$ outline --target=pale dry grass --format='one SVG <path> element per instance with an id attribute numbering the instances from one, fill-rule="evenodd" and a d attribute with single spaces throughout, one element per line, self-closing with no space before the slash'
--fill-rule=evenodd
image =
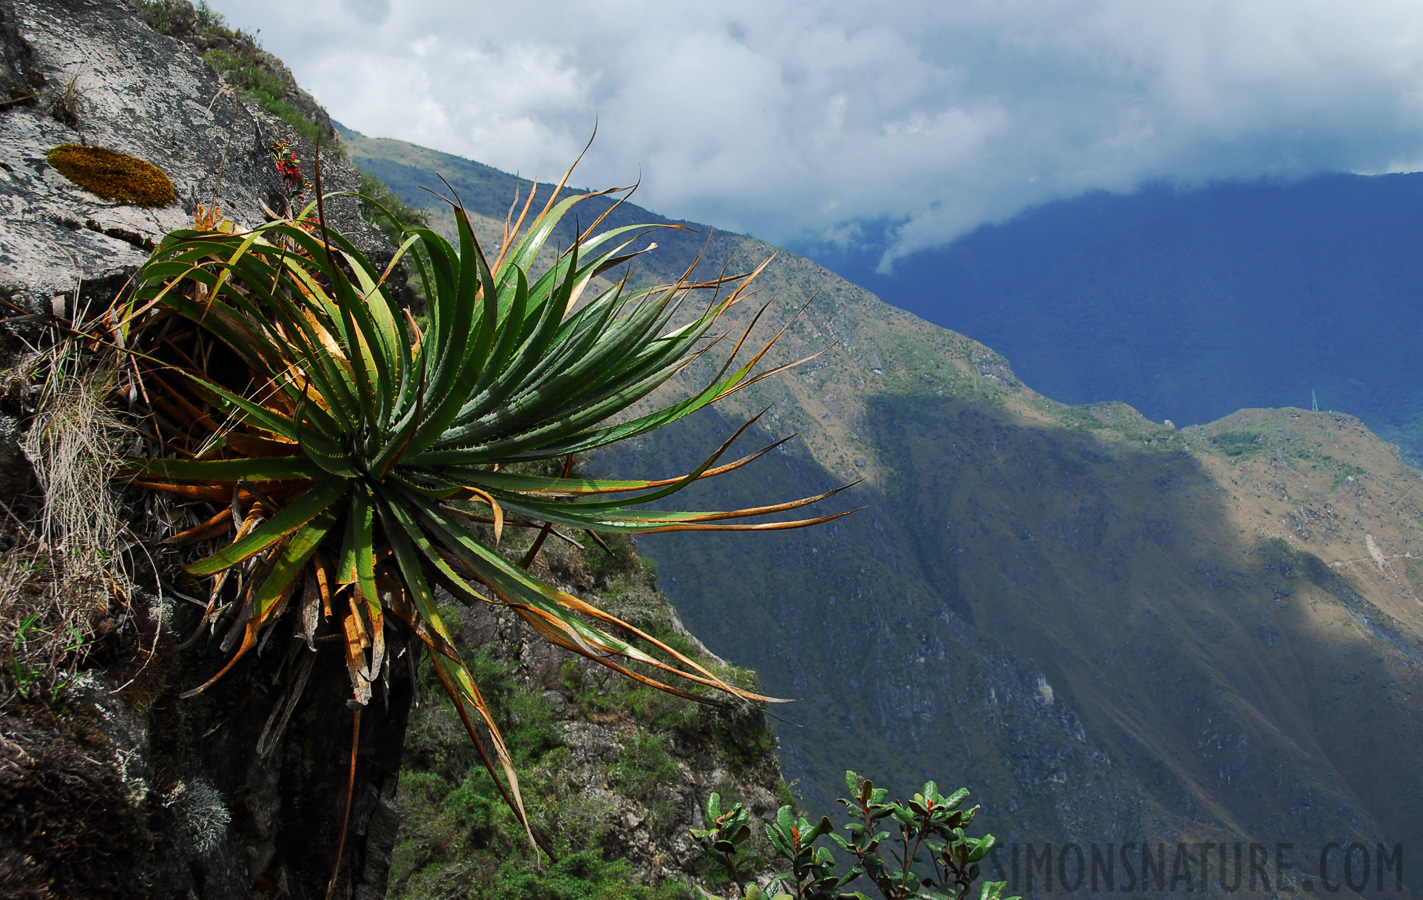
<path id="1" fill-rule="evenodd" d="M 50 348 L 29 355 L 8 376 L 24 384 L 34 415 L 20 442 L 41 489 L 41 500 L 21 505 L 16 498 L 0 497 L 0 531 L 6 538 L 0 554 L 0 657 L 4 661 L 3 695 L 33 698 L 51 697 L 73 682 L 105 620 L 111 620 L 111 603 L 133 592 L 120 550 L 127 540 L 119 498 L 110 485 L 120 465 L 120 449 L 132 441 L 133 429 L 119 419 L 112 405 L 115 383 L 113 366 L 84 353 L 76 341 L 61 340 Z M 38 516 L 25 515 L 25 507 L 38 508 Z"/>
<path id="2" fill-rule="evenodd" d="M 133 429 L 119 419 L 111 404 L 116 389 L 113 365 L 84 360 L 70 341 L 56 346 L 36 368 L 41 371 L 33 421 L 24 439 L 23 450 L 32 463 L 45 499 L 39 533 L 46 546 L 64 557 L 67 571 L 76 576 L 114 572 L 117 548 L 124 532 L 119 499 L 110 485 L 121 464 L 119 449 L 134 438 Z"/>

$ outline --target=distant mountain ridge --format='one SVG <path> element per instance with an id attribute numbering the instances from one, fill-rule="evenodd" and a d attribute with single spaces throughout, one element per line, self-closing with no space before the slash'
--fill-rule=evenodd
<path id="1" fill-rule="evenodd" d="M 1297 410 L 1245 410 L 1210 425 L 1179 430 L 1150 421 L 1122 402 L 1068 407 L 1031 391 L 993 349 L 893 308 L 801 256 L 783 252 L 762 278 L 762 296 L 776 297 L 759 334 L 769 334 L 815 297 L 786 334 L 776 362 L 827 350 L 815 361 L 736 395 L 713 410 L 594 460 L 609 471 L 685 471 L 747 418 L 769 406 L 747 443 L 800 435 L 739 475 L 695 486 L 690 503 L 721 507 L 801 496 L 863 478 L 843 499 L 866 510 L 820 528 L 765 535 L 653 535 L 639 542 L 686 623 L 718 654 L 756 668 L 770 693 L 801 700 L 780 709 L 783 768 L 812 810 L 829 812 L 848 767 L 901 791 L 924 779 L 970 786 L 1001 840 L 1088 845 L 1293 843 L 1297 871 L 1318 870 L 1312 854 L 1329 842 L 1416 846 L 1423 838 L 1415 811 L 1423 795 L 1423 664 L 1423 542 L 1423 484 L 1391 449 L 1350 416 Z M 386 177 L 407 201 L 443 214 L 409 186 L 437 183 L 436 169 L 462 194 L 486 240 L 494 240 L 516 185 L 513 176 L 397 141 L 347 134 L 352 159 Z M 703 251 L 702 271 L 749 270 L 774 250 L 748 237 L 703 231 L 659 233 L 659 250 L 639 259 L 641 279 L 674 279 Z M 667 220 L 626 204 L 611 224 Z M 670 389 L 685 389 L 707 377 L 708 359 Z M 1193 891 L 1223 896 L 1230 891 L 1198 883 Z"/>
<path id="2" fill-rule="evenodd" d="M 1295 182 L 1227 183 L 1186 191 L 1157 185 L 1129 195 L 1092 194 L 1039 207 L 1000 224 L 986 226 L 943 248 L 900 259 L 889 277 L 875 272 L 872 254 L 832 251 L 815 255 L 829 267 L 917 315 L 973 336 L 1008 356 L 1023 377 L 1047 395 L 1071 404 L 1123 399 L 1152 419 L 1199 425 L 1245 407 L 1318 405 L 1357 416 L 1415 460 L 1423 459 L 1423 382 L 1416 377 L 1421 357 L 1411 336 L 1423 331 L 1423 174 L 1369 176 L 1330 174 Z"/>

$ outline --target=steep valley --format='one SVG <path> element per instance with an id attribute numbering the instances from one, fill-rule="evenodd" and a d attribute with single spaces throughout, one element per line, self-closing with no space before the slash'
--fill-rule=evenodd
<path id="1" fill-rule="evenodd" d="M 768 410 L 742 442 L 748 449 L 795 432 L 798 436 L 749 468 L 696 486 L 683 508 L 720 508 L 794 498 L 855 482 L 824 510 L 865 509 L 821 527 L 791 532 L 648 535 L 639 547 L 660 565 L 660 584 L 691 629 L 719 655 L 757 670 L 770 693 L 800 701 L 778 708 L 784 770 L 810 810 L 831 812 L 847 767 L 904 791 L 926 778 L 970 786 L 1001 840 L 1104 845 L 1182 843 L 1198 877 L 1203 843 L 1293 843 L 1295 864 L 1312 873 L 1326 843 L 1423 846 L 1416 806 L 1423 794 L 1419 719 L 1423 669 L 1419 474 L 1349 415 L 1291 410 L 1245 410 L 1209 425 L 1180 430 L 1148 420 L 1121 402 L 1069 407 L 1035 393 L 992 349 L 893 308 L 801 257 L 783 252 L 762 276 L 760 298 L 775 298 L 755 333 L 766 339 L 792 318 L 773 362 L 823 354 L 658 435 L 601 455 L 593 463 L 606 472 L 684 473 L 752 415 Z M 493 242 L 517 184 L 510 175 L 394 141 L 375 141 L 347 132 L 349 152 L 413 203 L 443 214 L 411 186 L 448 178 Z M 634 278 L 674 280 L 703 252 L 697 274 L 751 269 L 774 249 L 737 235 L 664 231 Z M 676 391 L 705 383 L 715 371 L 706 359 L 682 374 Z M 663 222 L 655 214 L 623 206 L 610 222 Z M 729 334 L 750 319 L 747 309 L 727 323 Z M 1306 889 L 1296 872 L 1284 889 Z"/>
<path id="2" fill-rule="evenodd" d="M 687 473 L 751 418 L 756 419 L 726 459 L 790 437 L 753 465 L 695 484 L 672 502 L 690 510 L 754 506 L 843 489 L 809 514 L 854 513 L 816 527 L 790 531 L 651 534 L 633 546 L 544 550 L 535 571 L 778 698 L 780 772 L 759 710 L 700 708 L 627 683 L 540 645 L 509 614 L 461 613 L 457 631 L 510 729 L 537 822 L 624 897 L 686 897 L 696 884 L 721 889 L 688 833 L 709 790 L 741 798 L 763 818 L 785 798 L 784 772 L 807 815 L 836 814 L 846 768 L 907 796 L 926 779 L 969 788 L 1002 845 L 984 872 L 1029 898 L 1071 892 L 1069 850 L 1123 852 L 1107 894 L 1234 894 L 1220 871 L 1234 848 L 1268 852 L 1269 894 L 1299 896 L 1314 889 L 1320 850 L 1357 844 L 1370 858 L 1367 891 L 1423 898 L 1414 849 L 1423 846 L 1423 495 L 1421 476 L 1356 417 L 1297 409 L 1245 409 L 1189 429 L 1151 421 L 1123 402 L 1068 406 L 1033 391 L 994 348 L 893 307 L 809 260 L 746 237 L 668 220 L 627 203 L 603 223 L 669 225 L 627 273 L 633 285 L 750 271 L 774 254 L 753 295 L 724 319 L 725 342 L 663 389 L 685 396 L 717 375 L 722 355 L 754 321 L 748 349 L 784 330 L 762 367 L 799 363 L 676 425 L 580 461 L 586 471 L 656 477 Z M 271 761 L 251 755 L 288 696 L 293 654 L 270 653 L 196 703 L 176 698 L 220 667 L 216 646 L 177 644 L 200 633 L 198 601 L 178 604 L 158 580 L 152 597 L 137 590 L 94 658 L 114 666 L 74 695 L 90 705 L 84 738 L 123 762 L 98 792 L 69 776 L 70 819 L 35 792 L 57 866 L 70 866 L 68 824 L 111 827 L 136 843 L 91 841 L 108 874 L 134 882 L 133 895 L 252 896 L 290 879 L 324 887 L 337 846 L 349 751 L 346 672 L 332 656 Z M 280 140 L 309 160 L 314 149 L 290 123 L 233 102 L 216 72 L 115 0 L 0 0 L 4 73 L 56 96 L 72 71 L 88 78 L 83 131 L 13 94 L 2 123 L 14 165 L 4 167 L 0 296 L 41 320 L 48 311 L 109 299 L 167 230 L 187 225 L 201 198 L 246 224 L 289 197 L 270 153 Z M 337 895 L 468 896 L 543 880 L 449 711 L 417 703 L 401 753 L 410 698 L 438 696 L 433 682 L 395 666 L 396 703 L 368 711 L 351 869 L 361 873 Z M 490 248 L 527 181 L 454 156 L 342 129 L 344 157 L 326 164 L 327 188 L 355 189 L 364 166 L 449 233 L 450 207 L 430 192 L 444 175 Z M 82 193 L 46 167 L 46 148 L 74 140 L 126 147 L 163 163 L 183 204 L 143 211 Z M 45 832 L 6 824 L 0 849 L 0 892 L 51 896 L 43 871 L 13 849 Z M 42 498 L 12 432 L 27 412 L 12 383 L 0 443 L 22 516 Z M 350 197 L 331 200 L 325 214 L 382 261 L 390 251 Z M 7 723 L 5 790 L 28 763 Z M 578 208 L 582 226 L 609 207 L 602 197 Z M 1036 315 L 1015 306 L 1004 328 Z M 291 81 L 289 97 L 320 111 Z M 144 512 L 145 528 L 171 525 Z"/>

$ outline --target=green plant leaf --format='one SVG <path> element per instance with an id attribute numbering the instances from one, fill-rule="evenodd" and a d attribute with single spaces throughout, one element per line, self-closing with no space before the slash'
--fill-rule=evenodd
<path id="1" fill-rule="evenodd" d="M 322 481 L 246 536 L 214 554 L 189 565 L 187 570 L 194 575 L 211 575 L 236 565 L 270 546 L 323 513 L 347 491 L 348 483 L 343 479 L 331 477 Z"/>

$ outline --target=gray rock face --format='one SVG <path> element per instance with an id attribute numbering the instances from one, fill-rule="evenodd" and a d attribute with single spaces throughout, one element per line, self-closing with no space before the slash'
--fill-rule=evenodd
<path id="1" fill-rule="evenodd" d="M 121 0 L 0 0 L 0 300 L 38 316 L 102 310 L 168 232 L 193 226 L 197 206 L 215 207 L 242 229 L 267 221 L 265 207 L 285 214 L 289 200 L 269 147 L 276 140 L 288 140 L 310 178 L 315 149 L 283 122 L 241 100 L 186 43 L 155 33 Z M 209 679 L 226 661 L 214 641 L 179 650 L 176 635 L 197 631 L 192 604 L 173 610 L 170 616 L 132 612 L 145 636 L 142 650 L 158 654 L 143 676 L 154 685 L 140 704 L 121 692 L 90 704 L 107 748 L 125 761 L 116 778 L 133 789 L 125 834 L 153 833 L 148 859 L 135 857 L 122 869 L 131 891 L 91 896 L 305 897 L 324 894 L 341 841 L 353 721 L 344 664 L 332 653 L 318 660 L 289 728 L 264 758 L 254 752 L 271 709 L 238 679 L 228 679 L 198 701 L 179 701 L 176 693 Z M 385 694 L 360 718 L 360 753 L 337 897 L 382 897 L 399 815 L 393 805 L 411 689 L 405 667 L 391 673 Z M 65 143 L 107 148 L 151 162 L 170 178 L 177 200 L 168 206 L 145 208 L 101 198 L 72 182 L 45 161 L 49 150 Z M 328 197 L 325 218 L 379 266 L 388 262 L 392 248 L 364 220 L 354 197 Z M 0 416 L 0 488 L 24 490 L 30 473 L 14 444 L 15 421 Z M 360 175 L 334 153 L 322 161 L 326 193 L 357 189 Z M 292 654 L 256 659 L 245 677 L 280 681 Z M 11 897 L 12 853 L 0 846 L 0 894 Z M 181 578 L 176 559 L 162 558 L 166 578 Z"/>
<path id="2" fill-rule="evenodd" d="M 4 94 L 0 101 L 9 101 L 5 104 L 29 102 L 24 99 L 38 85 L 38 79 L 32 82 L 31 48 L 19 35 L 10 18 L 0 18 L 0 90 Z"/>
<path id="3" fill-rule="evenodd" d="M 195 207 L 216 205 L 228 219 L 245 228 L 267 220 L 262 206 L 284 213 L 288 199 L 268 147 L 274 140 L 289 140 L 308 171 L 315 151 L 281 121 L 243 101 L 183 42 L 155 33 L 118 0 L 0 0 L 0 78 L 6 86 L 38 85 L 36 101 L 0 106 L 0 297 L 36 313 L 73 305 L 76 295 L 90 302 L 106 302 L 167 231 L 192 226 Z M 67 143 L 106 147 L 146 160 L 164 171 L 174 184 L 176 204 L 148 209 L 100 198 L 68 180 L 45 161 L 49 149 Z M 327 206 L 328 221 L 376 258 L 390 256 L 378 234 L 363 221 L 353 198 L 333 198 Z M 357 188 L 360 175 L 331 154 L 322 162 L 326 192 Z"/>

